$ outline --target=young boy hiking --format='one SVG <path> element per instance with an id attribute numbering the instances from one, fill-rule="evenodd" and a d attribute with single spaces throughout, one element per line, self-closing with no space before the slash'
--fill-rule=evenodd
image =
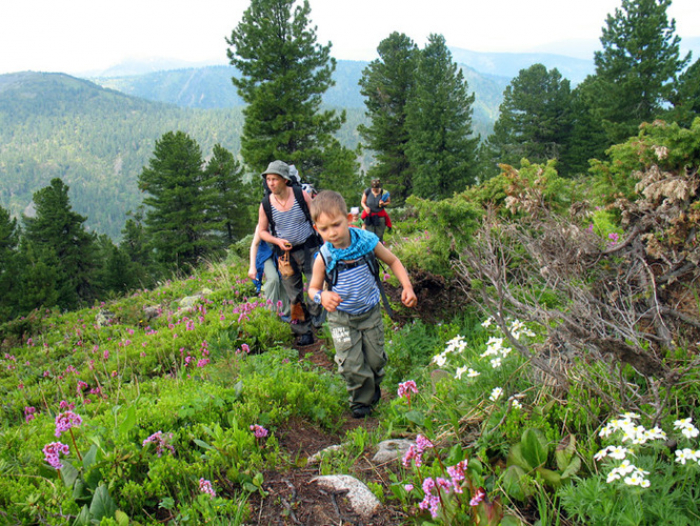
<path id="1" fill-rule="evenodd" d="M 343 197 L 336 192 L 326 190 L 319 193 L 311 204 L 310 211 L 315 228 L 325 242 L 314 263 L 312 277 L 308 289 L 309 296 L 328 311 L 328 323 L 333 339 L 336 352 L 335 360 L 340 373 L 346 381 L 352 413 L 355 418 L 361 418 L 369 415 L 381 396 L 380 386 L 387 358 L 384 348 L 384 330 L 380 304 L 381 296 L 377 274 L 378 266 L 374 257 L 388 265 L 403 287 L 401 298 L 404 305 L 411 307 L 416 306 L 417 300 L 406 271 L 400 260 L 383 245 L 375 234 L 358 228 L 349 228 L 350 217 Z M 331 290 L 323 290 L 324 280 L 331 286 Z"/>

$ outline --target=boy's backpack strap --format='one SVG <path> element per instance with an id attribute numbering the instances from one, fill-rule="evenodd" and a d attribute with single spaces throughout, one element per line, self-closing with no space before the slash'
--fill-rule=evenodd
<path id="1" fill-rule="evenodd" d="M 366 264 L 374 277 L 380 293 L 384 307 L 389 317 L 393 319 L 394 314 L 387 297 L 380 274 L 380 265 L 373 250 L 372 250 L 357 260 L 352 266 L 352 268 L 361 264 Z M 325 280 L 328 285 L 328 290 L 332 290 L 332 287 L 337 284 L 339 267 L 341 262 L 338 262 L 330 272 L 326 271 L 325 276 Z M 330 256 L 330 252 L 325 242 L 321 247 L 319 252 L 327 269 Z"/>
<path id="2" fill-rule="evenodd" d="M 373 250 L 362 257 L 366 258 L 367 264 L 374 277 L 380 292 L 384 307 L 389 317 L 393 319 L 394 313 L 389 303 L 384 287 L 383 282 L 379 274 L 380 267 L 379 262 Z"/>

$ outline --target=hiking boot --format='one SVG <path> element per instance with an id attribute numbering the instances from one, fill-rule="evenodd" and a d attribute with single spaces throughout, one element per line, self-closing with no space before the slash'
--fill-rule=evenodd
<path id="1" fill-rule="evenodd" d="M 379 384 L 375 384 L 375 391 L 373 396 L 371 400 L 371 406 L 374 406 L 380 401 L 381 397 L 381 389 Z"/>
<path id="2" fill-rule="evenodd" d="M 352 408 L 352 416 L 355 418 L 362 418 L 366 417 L 370 415 L 372 411 L 372 407 L 365 405 L 359 405 Z"/>
<path id="3" fill-rule="evenodd" d="M 314 343 L 314 339 L 312 333 L 311 334 L 310 332 L 305 334 L 300 337 L 298 345 L 303 347 L 304 346 L 312 345 Z"/>

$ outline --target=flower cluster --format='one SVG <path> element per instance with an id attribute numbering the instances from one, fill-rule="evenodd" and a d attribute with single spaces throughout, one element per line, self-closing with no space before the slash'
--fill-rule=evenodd
<path id="1" fill-rule="evenodd" d="M 411 445 L 402 460 L 403 466 L 408 468 L 411 460 L 414 460 L 415 465 L 419 468 L 422 464 L 422 457 L 425 450 L 434 447 L 433 443 L 425 437 L 419 434 L 416 439 L 416 443 Z"/>
<path id="2" fill-rule="evenodd" d="M 212 499 L 216 497 L 216 493 L 212 486 L 211 482 L 203 478 L 199 478 L 199 489 L 201 493 L 209 494 Z"/>
<path id="3" fill-rule="evenodd" d="M 451 493 L 459 494 L 463 493 L 462 483 L 466 477 L 465 471 L 469 461 L 463 460 L 455 465 L 447 468 L 447 472 L 450 478 L 437 477 L 433 478 L 429 477 L 424 480 L 422 486 L 424 497 L 417 507 L 422 510 L 428 510 L 433 518 L 437 518 L 441 502 L 444 502 L 445 497 Z M 482 488 L 478 488 L 476 492 L 470 501 L 470 506 L 477 506 L 486 496 L 486 491 Z"/>
<path id="4" fill-rule="evenodd" d="M 25 406 L 24 409 L 25 421 L 28 422 L 32 420 L 36 417 L 36 408 L 32 406 Z"/>
<path id="5" fill-rule="evenodd" d="M 69 453 L 69 446 L 61 443 L 62 442 L 53 442 L 44 446 L 42 452 L 44 453 L 46 462 L 50 464 L 53 468 L 58 470 L 62 468 L 63 466 L 59 459 L 59 454 L 68 455 Z"/>
<path id="6" fill-rule="evenodd" d="M 159 430 L 144 440 L 142 445 L 144 448 L 147 444 L 152 443 L 156 445 L 156 450 L 158 457 L 161 457 L 165 449 L 168 449 L 172 454 L 176 453 L 174 447 L 167 442 L 172 439 L 172 433 L 170 433 L 166 436 Z"/>
<path id="7" fill-rule="evenodd" d="M 261 426 L 256 424 L 254 424 L 250 426 L 250 430 L 253 431 L 254 435 L 256 439 L 260 439 L 264 438 L 268 436 L 268 430 Z"/>
<path id="8" fill-rule="evenodd" d="M 399 384 L 398 389 L 398 396 L 401 398 L 406 398 L 410 406 L 411 393 L 418 394 L 418 390 L 415 381 L 411 380 L 407 381 Z"/>
<path id="9" fill-rule="evenodd" d="M 67 412 L 60 413 L 56 416 L 55 421 L 56 428 L 55 435 L 56 437 L 60 437 L 62 433 L 74 427 L 79 427 L 82 423 L 82 418 L 78 415 L 70 411 L 65 411 Z"/>
<path id="10" fill-rule="evenodd" d="M 696 438 L 700 433 L 696 427 L 692 423 L 692 418 L 687 418 L 685 419 L 681 419 L 674 422 L 674 429 L 681 430 L 681 433 L 687 438 Z"/>
<path id="11" fill-rule="evenodd" d="M 629 412 L 611 421 L 599 431 L 599 436 L 606 438 L 615 433 L 621 434 L 621 442 L 627 442 L 634 446 L 643 445 L 650 441 L 657 440 L 666 440 L 667 436 L 665 432 L 657 426 L 652 429 L 648 430 L 635 422 L 640 418 L 638 414 Z M 626 458 L 628 454 L 633 454 L 633 450 L 619 445 L 610 445 L 598 452 L 594 457 L 596 461 L 601 461 L 606 457 L 622 461 L 620 465 L 612 469 L 607 478 L 608 483 L 622 479 L 625 484 L 647 488 L 651 485 L 646 476 L 650 473 L 635 466 Z M 692 418 L 687 418 L 674 421 L 674 429 L 679 430 L 688 439 L 697 437 L 700 433 L 692 423 Z M 684 465 L 689 461 L 694 461 L 700 463 L 700 451 L 686 448 L 675 450 L 676 462 Z"/>

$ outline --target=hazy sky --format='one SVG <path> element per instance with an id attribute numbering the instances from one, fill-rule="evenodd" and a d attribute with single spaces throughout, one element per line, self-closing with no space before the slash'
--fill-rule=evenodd
<path id="1" fill-rule="evenodd" d="M 0 0 L 0 73 L 29 70 L 77 73 L 108 68 L 130 58 L 172 58 L 195 62 L 208 61 L 226 63 L 226 38 L 237 25 L 250 0 Z M 370 60 L 376 58 L 376 45 L 394 31 L 405 33 L 422 47 L 430 33 L 443 34 L 448 46 L 478 51 L 529 51 L 545 44 L 571 39 L 598 40 L 608 14 L 621 5 L 620 0 L 310 0 L 312 23 L 317 26 L 318 43 L 333 42 L 332 55 L 339 59 Z M 677 34 L 682 37 L 700 36 L 700 0 L 674 0 L 669 10 L 670 17 L 675 18 Z"/>

